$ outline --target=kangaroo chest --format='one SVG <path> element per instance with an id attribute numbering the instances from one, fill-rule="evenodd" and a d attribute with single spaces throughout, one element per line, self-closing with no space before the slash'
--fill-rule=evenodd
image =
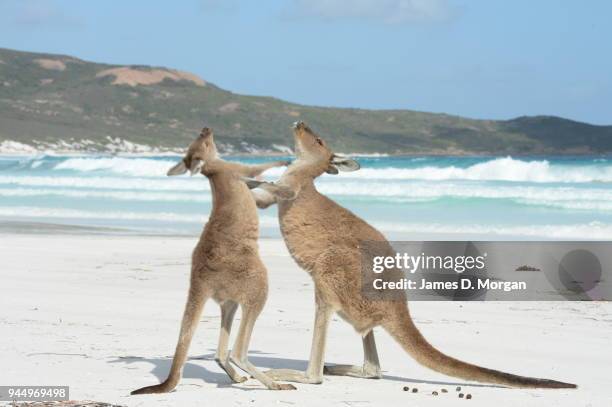
<path id="1" fill-rule="evenodd" d="M 327 235 L 322 231 L 321 219 L 312 216 L 304 205 L 298 200 L 291 202 L 279 204 L 279 222 L 281 231 L 287 247 L 290 253 L 299 266 L 308 272 L 312 271 L 315 265 L 317 258 L 327 249 Z"/>

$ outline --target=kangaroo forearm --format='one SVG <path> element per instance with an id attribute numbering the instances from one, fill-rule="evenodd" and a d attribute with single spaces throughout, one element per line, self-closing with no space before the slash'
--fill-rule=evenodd
<path id="1" fill-rule="evenodd" d="M 288 165 L 288 161 L 277 161 L 273 162 L 258 164 L 245 166 L 246 173 L 245 174 L 246 176 L 253 177 L 260 175 L 265 171 L 272 168 Z"/>
<path id="2" fill-rule="evenodd" d="M 275 204 L 276 204 L 276 197 L 269 193 L 261 190 L 257 191 L 253 190 L 251 192 L 255 200 L 257 207 L 261 209 L 265 209 Z"/>

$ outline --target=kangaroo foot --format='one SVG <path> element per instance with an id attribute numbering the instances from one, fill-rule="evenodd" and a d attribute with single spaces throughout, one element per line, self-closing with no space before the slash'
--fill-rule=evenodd
<path id="1" fill-rule="evenodd" d="M 343 365 L 334 365 L 332 366 L 324 366 L 324 375 L 330 375 L 347 376 L 359 378 L 374 379 L 382 379 L 382 373 L 378 370 L 373 367 L 367 366 Z"/>
<path id="2" fill-rule="evenodd" d="M 298 370 L 288 369 L 270 369 L 272 370 L 265 371 L 264 374 L 274 380 L 286 381 L 299 383 L 312 384 L 322 384 L 322 377 L 310 377 L 304 372 Z"/>

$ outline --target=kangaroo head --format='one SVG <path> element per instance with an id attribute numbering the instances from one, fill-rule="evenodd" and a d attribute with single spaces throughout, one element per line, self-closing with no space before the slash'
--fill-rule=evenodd
<path id="1" fill-rule="evenodd" d="M 294 129 L 295 149 L 297 160 L 300 164 L 305 165 L 315 170 L 315 176 L 319 176 L 324 172 L 331 174 L 338 174 L 338 171 L 356 171 L 361 167 L 355 160 L 335 154 L 327 145 L 326 142 L 315 133 L 302 121 L 294 122 L 293 129 Z"/>
<path id="2" fill-rule="evenodd" d="M 192 142 L 188 148 L 187 153 L 180 162 L 167 171 L 167 175 L 170 176 L 180 175 L 185 173 L 189 170 L 192 176 L 201 172 L 205 164 L 217 158 L 217 150 L 214 142 L 212 129 L 204 127 L 197 139 Z"/>

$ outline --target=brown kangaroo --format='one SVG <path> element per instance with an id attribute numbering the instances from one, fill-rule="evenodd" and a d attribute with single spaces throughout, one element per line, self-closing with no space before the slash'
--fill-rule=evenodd
<path id="1" fill-rule="evenodd" d="M 211 215 L 192 254 L 190 286 L 176 350 L 168 378 L 160 384 L 134 390 L 131 394 L 160 393 L 169 392 L 175 388 L 181 378 L 183 366 L 187 358 L 188 349 L 206 301 L 211 298 L 221 305 L 221 330 L 215 360 L 234 382 L 238 383 L 247 380 L 235 371 L 229 360 L 265 385 L 268 389 L 279 390 L 295 389 L 294 385 L 277 383 L 257 369 L 247 358 L 248 348 L 254 324 L 266 301 L 268 288 L 267 271 L 258 254 L 258 220 L 256 204 L 249 189 L 240 178 L 244 176 L 257 176 L 267 169 L 289 164 L 285 162 L 276 162 L 257 165 L 246 165 L 224 161 L 218 157 L 212 130 L 204 128 L 199 136 L 189 147 L 186 155 L 179 163 L 168 171 L 168 176 L 184 174 L 189 170 L 194 175 L 201 172 L 209 179 L 213 198 Z M 228 342 L 233 319 L 238 306 L 241 306 L 242 316 L 239 331 L 232 353 L 228 358 Z"/>
<path id="2" fill-rule="evenodd" d="M 313 277 L 315 285 L 316 315 L 309 365 L 306 372 L 286 369 L 274 369 L 265 373 L 274 379 L 306 383 L 322 383 L 323 373 L 370 378 L 381 378 L 380 367 L 373 332 L 374 327 L 381 326 L 413 357 L 421 364 L 440 373 L 468 380 L 525 388 L 575 388 L 577 385 L 551 380 L 519 376 L 478 366 L 455 359 L 437 350 L 423 337 L 411 318 L 406 301 L 375 300 L 364 297 L 361 291 L 361 255 L 358 244 L 364 241 L 387 241 L 382 234 L 363 220 L 317 191 L 313 181 L 325 172 L 335 174 L 340 170 L 351 172 L 360 168 L 354 160 L 334 154 L 323 140 L 301 121 L 294 125 L 296 160 L 290 165 L 277 183 L 246 180 L 250 188 L 258 188 L 256 198 L 258 206 L 262 208 L 277 203 L 282 234 L 293 259 Z M 334 311 L 350 323 L 363 338 L 364 358 L 363 366 L 341 366 L 324 367 L 324 351 L 328 324 Z"/>

